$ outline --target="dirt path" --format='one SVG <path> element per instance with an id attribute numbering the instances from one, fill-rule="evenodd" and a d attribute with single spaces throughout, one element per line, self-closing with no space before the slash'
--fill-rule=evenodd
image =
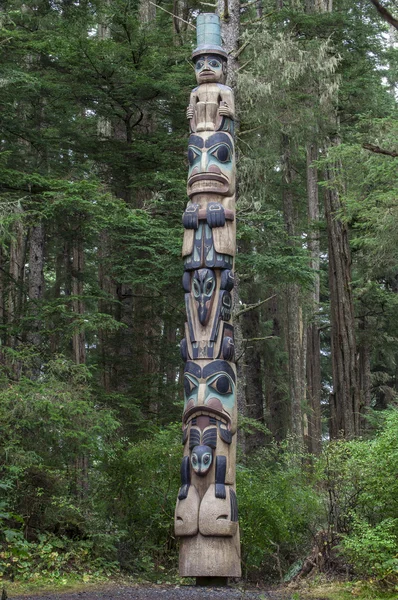
<path id="1" fill-rule="evenodd" d="M 97 591 L 90 590 L 70 593 L 55 593 L 38 595 L 18 596 L 8 595 L 9 600 L 290 600 L 291 594 L 281 594 L 281 592 L 250 589 L 244 590 L 240 590 L 232 587 L 222 588 L 201 588 L 194 586 L 190 586 L 132 587 L 127 587 L 121 586 L 106 590 L 102 589 Z"/>

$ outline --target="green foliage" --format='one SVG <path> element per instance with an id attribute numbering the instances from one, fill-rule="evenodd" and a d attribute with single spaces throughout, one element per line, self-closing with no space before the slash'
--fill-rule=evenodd
<path id="1" fill-rule="evenodd" d="M 102 488 L 99 492 L 105 513 L 118 527 L 121 531 L 118 543 L 118 557 L 122 567 L 131 571 L 144 573 L 149 577 L 156 574 L 156 568 L 174 568 L 177 560 L 173 520 L 176 499 L 179 486 L 179 474 L 181 459 L 181 425 L 170 425 L 140 442 L 132 443 L 125 440 L 115 446 L 104 458 Z"/>
<path id="2" fill-rule="evenodd" d="M 3 542 L 0 554 L 0 578 L 24 580 L 34 580 L 42 578 L 55 581 L 60 580 L 68 573 L 72 573 L 76 576 L 81 576 L 83 581 L 87 580 L 92 576 L 104 575 L 109 576 L 119 571 L 119 566 L 116 561 L 111 562 L 105 557 L 96 555 L 93 540 L 74 540 L 41 534 L 37 542 L 29 542 L 23 537 L 22 532 L 11 530 L 4 530 L 5 543 Z"/>
<path id="3" fill-rule="evenodd" d="M 398 517 L 397 508 L 398 486 L 396 474 L 398 467 L 398 410 L 390 410 L 385 417 L 385 421 L 374 439 L 366 441 L 337 442 L 330 445 L 325 454 L 326 484 L 329 500 L 329 520 L 335 534 L 340 537 L 340 552 L 360 576 L 376 579 L 380 582 L 396 584 L 398 576 Z"/>
<path id="4" fill-rule="evenodd" d="M 291 443 L 286 443 L 282 450 L 273 446 L 260 450 L 247 466 L 237 466 L 237 489 L 239 504 L 243 562 L 246 577 L 257 579 L 282 579 L 291 565 L 301 558 L 310 547 L 313 535 L 322 521 L 322 506 L 320 497 L 314 488 L 310 472 L 303 461 L 304 457 Z"/>

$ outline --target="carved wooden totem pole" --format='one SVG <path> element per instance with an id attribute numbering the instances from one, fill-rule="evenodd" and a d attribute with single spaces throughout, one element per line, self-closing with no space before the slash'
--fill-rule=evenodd
<path id="1" fill-rule="evenodd" d="M 235 154 L 233 134 L 234 124 L 234 98 L 232 90 L 225 85 L 227 55 L 221 45 L 220 20 L 215 14 L 200 14 L 197 20 L 197 47 L 192 54 L 198 86 L 192 91 L 187 113 L 190 124 L 188 155 L 189 168 L 187 189 L 189 201 L 183 216 L 184 236 L 182 255 L 184 262 L 183 284 L 187 316 L 184 338 L 181 343 L 181 352 L 185 364 L 183 430 L 184 455 L 181 468 L 181 483 L 175 513 L 175 533 L 180 539 L 180 575 L 199 578 L 214 578 L 241 577 L 240 548 L 235 479 L 237 414 L 236 389 L 236 368 L 234 362 L 234 331 L 232 323 L 232 289 L 234 285 L 235 225 Z"/>

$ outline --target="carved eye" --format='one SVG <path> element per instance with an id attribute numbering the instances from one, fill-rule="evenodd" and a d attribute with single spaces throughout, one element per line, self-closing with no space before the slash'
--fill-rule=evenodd
<path id="1" fill-rule="evenodd" d="M 192 454 L 191 459 L 191 461 L 193 466 L 197 466 L 198 462 L 197 456 L 196 454 Z"/>
<path id="2" fill-rule="evenodd" d="M 204 455 L 203 462 L 204 465 L 208 465 L 210 463 L 211 457 L 209 454 L 205 454 L 207 455 Z"/>
<path id="3" fill-rule="evenodd" d="M 200 294 L 200 287 L 198 283 L 194 278 L 193 281 L 193 290 L 194 296 L 195 298 L 199 298 Z"/>
<path id="4" fill-rule="evenodd" d="M 208 62 L 208 63 L 210 67 L 215 68 L 220 68 L 221 66 L 220 62 L 214 59 L 213 59 Z"/>
<path id="5" fill-rule="evenodd" d="M 192 392 L 196 390 L 197 386 L 196 384 L 192 382 L 189 378 L 185 376 L 184 379 L 184 391 L 187 398 L 188 398 L 191 396 Z"/>
<path id="6" fill-rule="evenodd" d="M 198 60 L 195 65 L 195 69 L 199 71 L 200 70 L 202 69 L 204 65 L 204 61 L 202 60 Z"/>
<path id="7" fill-rule="evenodd" d="M 193 146 L 189 146 L 188 149 L 188 161 L 191 166 L 195 161 L 201 154 L 200 150 Z"/>
<path id="8" fill-rule="evenodd" d="M 231 294 L 224 294 L 223 297 L 223 301 L 222 299 L 223 306 L 224 306 L 228 309 L 230 309 L 232 305 L 232 299 L 230 295 Z"/>
<path id="9" fill-rule="evenodd" d="M 231 159 L 231 151 L 228 145 L 224 144 L 219 144 L 215 149 L 211 151 L 211 154 L 216 157 L 219 162 L 225 163 L 230 161 Z"/>
<path id="10" fill-rule="evenodd" d="M 232 389 L 231 384 L 229 378 L 225 375 L 220 375 L 217 379 L 210 384 L 210 388 L 211 387 L 219 393 L 223 395 L 232 393 Z"/>
<path id="11" fill-rule="evenodd" d="M 205 285 L 205 295 L 210 296 L 212 293 L 214 289 L 215 283 L 213 278 L 209 278 L 211 279 L 206 280 Z"/>

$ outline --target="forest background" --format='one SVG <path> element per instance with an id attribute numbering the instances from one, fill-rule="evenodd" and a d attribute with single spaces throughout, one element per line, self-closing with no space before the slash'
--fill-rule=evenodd
<path id="1" fill-rule="evenodd" d="M 182 365 L 178 349 L 185 316 L 181 283 L 182 213 L 186 204 L 187 132 L 185 110 L 195 79 L 190 60 L 198 11 L 219 11 L 230 60 L 228 78 L 238 98 L 238 289 L 235 300 L 240 420 L 238 484 L 244 576 L 252 580 L 277 581 L 316 571 L 369 579 L 390 588 L 397 585 L 398 569 L 398 260 L 397 135 L 398 38 L 395 3 L 384 0 L 389 23 L 370 0 L 301 0 L 205 3 L 194 0 L 96 0 L 1 1 L 0 164 L 0 576 L 5 579 L 61 579 L 69 573 L 86 578 L 126 571 L 147 579 L 176 574 L 177 546 L 172 527 L 181 456 Z"/>

